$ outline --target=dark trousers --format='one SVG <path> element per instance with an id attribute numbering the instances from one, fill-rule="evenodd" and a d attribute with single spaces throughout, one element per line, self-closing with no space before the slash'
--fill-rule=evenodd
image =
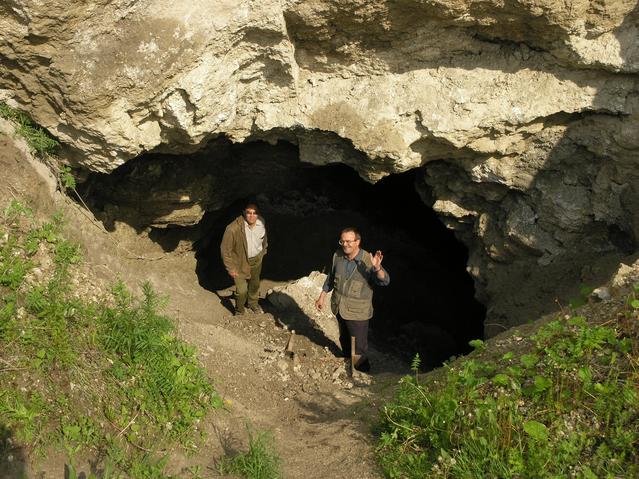
<path id="1" fill-rule="evenodd" d="M 341 349 L 345 357 L 351 357 L 351 336 L 355 336 L 355 342 L 356 348 L 355 354 L 360 356 L 358 365 L 368 364 L 368 359 L 367 355 L 368 349 L 368 336 L 369 320 L 344 320 L 341 315 L 337 314 L 337 320 L 339 328 L 339 340 Z"/>

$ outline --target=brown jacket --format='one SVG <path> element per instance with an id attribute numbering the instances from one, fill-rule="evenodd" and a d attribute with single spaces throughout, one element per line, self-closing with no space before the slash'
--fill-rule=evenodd
<path id="1" fill-rule="evenodd" d="M 248 261 L 247 244 L 245 232 L 245 220 L 243 216 L 239 216 L 226 227 L 220 247 L 222 260 L 226 269 L 229 273 L 236 270 L 240 278 L 246 279 L 250 279 L 250 267 Z M 266 229 L 265 234 L 262 240 L 262 250 L 259 255 L 260 261 L 266 253 L 268 244 L 267 240 Z M 259 218 L 265 226 L 263 218 L 259 217 Z"/>

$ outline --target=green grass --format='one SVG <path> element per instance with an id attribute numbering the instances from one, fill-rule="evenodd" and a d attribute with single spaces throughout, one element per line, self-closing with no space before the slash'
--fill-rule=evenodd
<path id="1" fill-rule="evenodd" d="M 16 135 L 25 139 L 32 153 L 42 158 L 54 156 L 61 144 L 45 130 L 33 122 L 33 120 L 25 113 L 10 107 L 5 102 L 0 102 L 0 117 L 11 121 L 16 127 L 15 131 Z M 55 171 L 60 189 L 64 191 L 70 190 L 82 201 L 79 194 L 76 189 L 76 180 L 70 167 L 53 161 L 49 166 Z"/>
<path id="2" fill-rule="evenodd" d="M 25 113 L 10 107 L 6 103 L 0 102 L 0 117 L 13 122 L 16 126 L 16 134 L 25 139 L 32 152 L 41 155 L 45 155 L 54 153 L 60 145 L 58 141 L 50 135 L 47 131 L 36 125 L 30 117 Z"/>
<path id="3" fill-rule="evenodd" d="M 255 434 L 248 428 L 249 440 L 249 448 L 247 452 L 239 454 L 233 457 L 227 457 L 222 459 L 218 464 L 218 471 L 223 474 L 235 474 L 247 479 L 278 479 L 282 477 L 281 470 L 281 460 L 273 448 L 273 439 L 271 434 L 267 431 L 259 431 Z"/>
<path id="4" fill-rule="evenodd" d="M 113 471 L 108 477 L 162 478 L 167 458 L 155 450 L 179 447 L 186 452 L 194 450 L 199 434 L 199 423 L 211 409 L 222 406 L 222 402 L 196 359 L 196 350 L 176 337 L 173 320 L 161 313 L 166 300 L 158 295 L 148 282 L 142 285 L 140 295 L 135 295 L 120 281 L 95 302 L 84 299 L 74 287 L 77 270 L 83 262 L 80 247 L 64 238 L 64 219 L 60 214 L 45 222 L 36 221 L 31 210 L 14 201 L 4 211 L 0 220 L 0 428 L 25 450 L 44 454 L 50 446 L 67 452 L 70 476 L 76 457 L 94 457 L 103 468 Z"/>
<path id="5" fill-rule="evenodd" d="M 414 364 L 415 375 L 402 378 L 395 399 L 384 407 L 379 428 L 378 458 L 388 478 L 564 478 L 639 478 L 639 348 L 638 344 L 639 304 L 635 297 L 639 292 L 637 285 L 624 312 L 605 326 L 589 324 L 584 317 L 578 316 L 557 320 L 542 327 L 532 338 L 530 349 L 526 354 L 505 353 L 498 361 L 471 359 L 462 360 L 454 367 L 446 366 L 444 378 L 422 385 L 417 374 L 418 364 Z M 474 346 L 485 349 L 480 341 Z"/>

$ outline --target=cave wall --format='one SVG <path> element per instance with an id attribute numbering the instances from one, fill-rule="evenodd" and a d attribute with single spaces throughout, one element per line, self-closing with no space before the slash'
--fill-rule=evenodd
<path id="1" fill-rule="evenodd" d="M 171 2 L 167 0 L 59 1 L 9 0 L 0 4 L 0 99 L 25 110 L 65 144 L 64 157 L 74 165 L 105 174 L 142 153 L 191 153 L 222 137 L 234 142 L 283 139 L 297 144 L 301 161 L 318 165 L 339 162 L 350 165 L 369 181 L 414 168 L 423 169 L 424 198 L 470 248 L 469 271 L 476 280 L 478 295 L 489 307 L 489 323 L 501 327 L 520 323 L 549 302 L 565 282 L 576 283 L 585 275 L 583 265 L 605 255 L 621 255 L 635 250 L 639 235 L 637 159 L 639 155 L 638 114 L 639 29 L 637 0 L 425 0 L 365 1 L 317 0 L 213 1 Z M 180 191 L 182 216 L 184 223 L 196 221 L 208 206 L 208 198 Z"/>

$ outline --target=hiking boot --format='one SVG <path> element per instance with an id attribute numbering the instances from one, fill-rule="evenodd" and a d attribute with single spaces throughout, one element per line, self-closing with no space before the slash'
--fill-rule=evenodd
<path id="1" fill-rule="evenodd" d="M 367 373 L 370 372 L 370 363 L 367 357 L 364 360 L 359 362 L 355 364 L 355 369 L 358 371 Z"/>
<path id="2" fill-rule="evenodd" d="M 255 306 L 249 306 L 249 308 L 253 313 L 258 314 L 263 314 L 264 312 L 262 308 L 258 305 L 253 305 Z"/>
<path id="3" fill-rule="evenodd" d="M 244 308 L 233 311 L 235 312 L 232 314 L 237 317 L 238 316 L 242 316 L 246 314 L 246 310 Z"/>

